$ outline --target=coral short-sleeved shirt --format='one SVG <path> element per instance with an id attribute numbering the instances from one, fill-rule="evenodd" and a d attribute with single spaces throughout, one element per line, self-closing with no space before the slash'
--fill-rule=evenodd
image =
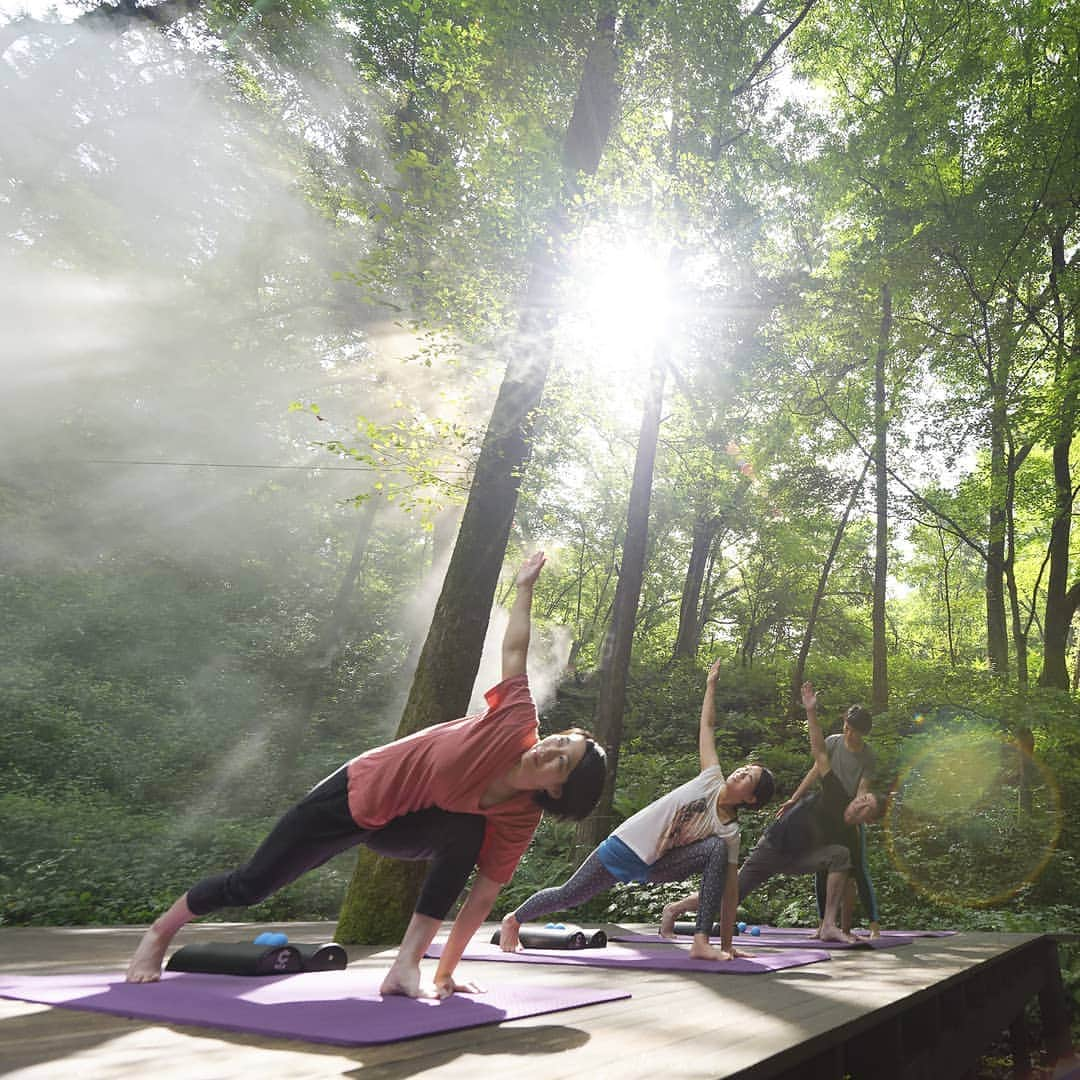
<path id="1" fill-rule="evenodd" d="M 538 742 L 538 719 L 525 674 L 502 681 L 484 695 L 489 707 L 482 713 L 430 727 L 354 757 L 347 765 L 349 813 L 361 828 L 378 829 L 402 815 L 435 806 L 451 812 L 483 814 L 487 819 L 483 843 L 476 868 L 493 882 L 508 883 L 543 814 L 529 790 L 496 805 L 482 808 L 479 802 L 492 780 L 515 764 L 522 754 Z"/>

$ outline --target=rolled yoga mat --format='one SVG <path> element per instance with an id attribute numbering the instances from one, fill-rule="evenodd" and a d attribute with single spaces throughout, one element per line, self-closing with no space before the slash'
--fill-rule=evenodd
<path id="1" fill-rule="evenodd" d="M 321 944 L 301 943 L 293 942 L 294 947 L 300 952 L 304 972 L 315 972 L 335 970 L 344 970 L 348 963 L 348 957 L 344 948 L 335 942 Z"/>
<path id="2" fill-rule="evenodd" d="M 380 995 L 379 988 L 385 972 L 356 970 L 315 972 L 277 978 L 165 973 L 159 983 L 127 983 L 120 973 L 47 976 L 0 974 L 0 996 L 74 1009 L 173 1024 L 183 1024 L 347 1046 L 385 1043 L 629 998 L 629 991 L 582 986 L 531 986 L 525 977 L 490 989 L 483 995 L 454 994 L 442 1001 Z"/>
<path id="3" fill-rule="evenodd" d="M 249 942 L 237 943 L 190 943 L 173 953 L 166 966 L 166 971 L 245 976 L 261 976 L 293 974 L 303 971 L 303 956 L 294 944 L 270 947 Z"/>
<path id="4" fill-rule="evenodd" d="M 607 944 L 607 934 L 601 930 L 585 930 L 575 925 L 537 926 L 526 924 L 519 929 L 519 943 L 526 948 L 577 950 L 589 948 L 604 948 Z M 501 941 L 501 930 L 496 929 L 490 940 L 491 945 L 499 945 Z"/>
<path id="5" fill-rule="evenodd" d="M 677 921 L 675 924 L 675 934 L 682 936 L 692 936 L 697 932 L 695 922 Z M 719 925 L 714 923 L 710 931 L 710 937 L 719 937 L 721 932 Z M 733 932 L 737 935 L 737 931 Z"/>
<path id="6" fill-rule="evenodd" d="M 270 946 L 248 942 L 220 943 L 201 943 L 184 946 L 174 953 L 165 968 L 169 971 L 246 976 L 263 976 L 346 969 L 348 958 L 343 947 L 336 943 L 315 944 L 294 942 L 286 945 Z"/>

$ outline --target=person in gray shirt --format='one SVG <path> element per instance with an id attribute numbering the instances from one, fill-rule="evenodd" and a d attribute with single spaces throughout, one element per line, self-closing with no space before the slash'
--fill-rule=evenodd
<path id="1" fill-rule="evenodd" d="M 851 799 L 868 792 L 874 777 L 875 756 L 865 740 L 872 727 L 872 715 L 862 706 L 853 703 L 845 714 L 842 732 L 828 736 L 825 741 L 832 771 Z M 852 872 L 845 893 L 841 916 L 841 930 L 850 934 L 856 890 L 862 903 L 869 925 L 871 939 L 880 936 L 880 920 L 877 900 L 867 863 L 865 826 L 860 824 L 857 831 L 857 843 L 851 850 Z M 819 775 L 819 768 L 815 762 L 790 798 L 777 809 L 776 818 L 780 819 L 805 795 Z M 815 879 L 819 919 L 825 913 L 826 875 L 820 871 Z"/>

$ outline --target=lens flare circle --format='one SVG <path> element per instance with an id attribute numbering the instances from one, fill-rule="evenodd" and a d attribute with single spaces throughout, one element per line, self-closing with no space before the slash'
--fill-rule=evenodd
<path id="1" fill-rule="evenodd" d="M 998 904 L 1038 877 L 1056 846 L 1061 831 L 1062 812 L 1059 788 L 1049 769 L 996 730 L 972 730 L 930 733 L 919 722 L 921 747 L 902 772 L 885 821 L 888 850 L 894 865 L 917 891 L 933 899 L 966 906 L 983 907 Z"/>

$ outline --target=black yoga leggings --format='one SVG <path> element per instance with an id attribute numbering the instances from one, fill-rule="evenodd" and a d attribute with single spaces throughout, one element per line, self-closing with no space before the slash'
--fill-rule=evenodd
<path id="1" fill-rule="evenodd" d="M 435 807 L 400 816 L 379 829 L 360 829 L 348 809 L 347 766 L 343 766 L 313 788 L 306 797 L 285 813 L 246 864 L 229 872 L 211 876 L 194 885 L 187 893 L 187 903 L 193 914 L 202 916 L 223 907 L 254 905 L 341 852 L 361 843 L 382 855 L 406 860 L 431 860 L 415 911 L 420 914 L 443 920 L 466 883 L 481 848 L 486 821 L 483 815 L 453 813 Z"/>
<path id="2" fill-rule="evenodd" d="M 702 877 L 696 927 L 697 931 L 708 934 L 717 918 L 722 900 L 728 857 L 726 841 L 714 835 L 696 842 L 670 850 L 649 868 L 649 883 L 679 881 L 701 872 Z M 594 851 L 564 885 L 541 890 L 525 901 L 513 914 L 519 922 L 524 923 L 554 911 L 568 910 L 585 902 L 616 884 L 616 880 L 604 866 Z"/>

